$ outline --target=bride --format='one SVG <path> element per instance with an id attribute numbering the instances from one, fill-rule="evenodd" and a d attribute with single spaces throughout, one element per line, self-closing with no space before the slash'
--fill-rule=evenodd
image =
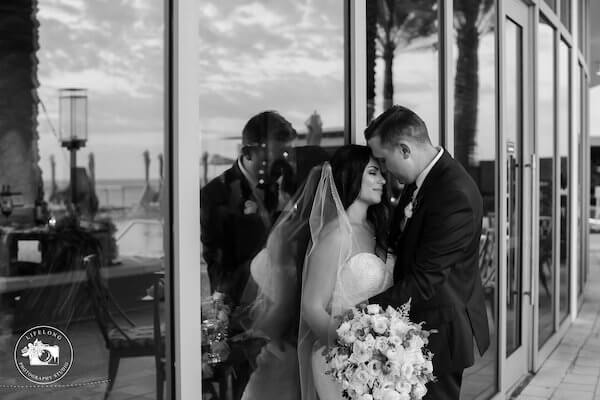
<path id="1" fill-rule="evenodd" d="M 252 306 L 252 323 L 248 331 L 268 337 L 269 343 L 263 348 L 256 361 L 256 367 L 241 398 L 245 400 L 279 398 L 310 400 L 331 400 L 342 399 L 342 386 L 325 373 L 328 368 L 322 354 L 325 347 L 335 344 L 338 322 L 334 318 L 349 308 L 388 288 L 392 283 L 392 266 L 385 263 L 387 252 L 388 207 L 385 195 L 385 181 L 380 167 L 367 146 L 347 145 L 337 150 L 330 162 L 310 174 L 302 191 L 286 208 L 269 236 L 266 248 L 257 255 L 251 264 L 251 275 L 258 288 L 258 294 Z"/>

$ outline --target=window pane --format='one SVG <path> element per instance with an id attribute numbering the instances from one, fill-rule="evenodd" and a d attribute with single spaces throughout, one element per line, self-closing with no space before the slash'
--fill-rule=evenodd
<path id="1" fill-rule="evenodd" d="M 561 321 L 568 315 L 570 298 L 569 294 L 570 290 L 569 253 L 569 238 L 570 234 L 568 225 L 569 217 L 569 148 L 570 126 L 569 99 L 570 86 L 569 81 L 570 72 L 569 47 L 562 39 L 559 44 L 558 99 L 558 138 L 559 172 L 560 181 L 559 185 L 560 234 L 559 238 L 560 286 L 560 304 L 559 308 Z"/>
<path id="2" fill-rule="evenodd" d="M 554 11 L 556 7 L 556 0 L 545 0 L 546 4 L 547 3 Z"/>
<path id="3" fill-rule="evenodd" d="M 578 27 L 578 47 L 581 52 L 585 51 L 584 50 L 584 36 L 586 31 L 587 21 L 586 14 L 587 16 L 586 9 L 586 0 L 582 0 L 584 1 L 576 2 L 577 9 Z"/>
<path id="4" fill-rule="evenodd" d="M 0 60 L 13 60 L 0 69 L 0 87 L 11 102 L 0 101 L 0 179 L 4 214 L 0 220 L 0 355 L 0 381 L 14 387 L 0 389 L 0 398 L 45 399 L 50 394 L 43 390 L 31 390 L 32 380 L 62 378 L 55 383 L 64 398 L 102 398 L 110 380 L 113 384 L 110 399 L 137 395 L 156 398 L 156 381 L 164 382 L 158 373 L 164 360 L 164 325 L 170 322 L 164 312 L 164 280 L 155 285 L 165 273 L 162 223 L 164 128 L 163 43 L 164 3 L 159 1 L 120 2 L 108 5 L 105 1 L 65 2 L 55 0 L 23 1 L 0 8 L 0 24 L 13 32 L 1 38 Z M 63 334 L 51 337 L 49 327 L 18 339 L 31 328 L 43 325 L 58 329 Z M 72 345 L 72 353 L 68 350 L 67 337 Z M 4 115 L 12 115 L 8 126 Z"/>
<path id="5" fill-rule="evenodd" d="M 263 339 L 253 339 L 247 334 L 246 306 L 255 299 L 258 288 L 264 288 L 269 278 L 250 265 L 265 265 L 259 262 L 269 231 L 292 195 L 305 179 L 311 167 L 324 162 L 344 141 L 345 96 L 344 81 L 344 3 L 336 0 L 299 3 L 292 1 L 254 2 L 213 0 L 201 2 L 198 25 L 200 41 L 198 80 L 202 185 L 200 197 L 202 260 L 201 270 L 203 390 L 214 390 L 219 398 L 239 398 L 250 384 L 249 393 L 261 392 L 264 398 L 276 398 L 280 393 L 267 394 L 282 386 L 280 379 L 290 383 L 289 390 L 294 392 L 297 376 L 291 369 L 297 362 L 296 345 L 290 336 L 282 340 L 284 350 L 281 358 L 274 359 Z M 220 295 L 231 310 L 227 323 L 227 336 L 237 340 L 227 340 L 228 350 L 222 345 L 225 340 L 223 325 L 214 311 L 221 309 Z M 256 369 L 264 370 L 267 364 L 279 368 L 279 379 L 261 381 Z M 281 319 L 295 315 L 296 311 L 278 315 Z M 220 373 L 231 373 L 231 379 L 220 379 Z M 255 359 L 260 352 L 262 361 Z"/>
<path id="6" fill-rule="evenodd" d="M 367 1 L 367 122 L 395 104 L 406 106 L 418 114 L 426 124 L 431 139 L 435 146 L 439 143 L 439 37 L 438 4 L 437 0 L 428 0 L 416 2 L 389 2 Z"/>
<path id="7" fill-rule="evenodd" d="M 571 0 L 560 0 L 561 8 L 560 13 L 561 11 L 561 21 L 564 26 L 570 31 L 571 29 Z"/>
<path id="8" fill-rule="evenodd" d="M 463 385 L 461 391 L 461 399 L 481 398 L 484 393 L 492 394 L 496 392 L 497 346 L 497 273 L 496 220 L 495 216 L 496 198 L 495 179 L 496 161 L 495 63 L 495 3 L 483 0 L 474 2 L 466 1 L 454 1 L 454 48 L 453 53 L 455 57 L 454 98 L 455 107 L 454 122 L 454 157 L 467 169 L 478 185 L 484 201 L 484 217 L 480 255 L 480 272 L 484 286 L 491 336 L 491 345 L 483 357 L 476 359 L 475 365 L 465 371 Z M 475 18 L 466 18 L 475 14 Z"/>
<path id="9" fill-rule="evenodd" d="M 538 27 L 538 70 L 537 75 L 538 85 L 538 138 L 537 149 L 539 161 L 539 213 L 538 217 L 539 231 L 539 288 L 538 292 L 539 310 L 539 346 L 541 347 L 554 332 L 555 319 L 554 310 L 555 255 L 553 242 L 554 210 L 554 185 L 553 176 L 554 154 L 554 134 L 555 130 L 554 117 L 555 113 L 554 106 L 555 93 L 554 64 L 555 46 L 554 29 L 544 17 L 540 15 L 540 23 Z"/>

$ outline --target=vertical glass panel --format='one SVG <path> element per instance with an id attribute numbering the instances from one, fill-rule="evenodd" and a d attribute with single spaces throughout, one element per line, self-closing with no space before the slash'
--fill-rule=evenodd
<path id="1" fill-rule="evenodd" d="M 287 364 L 278 377 L 297 378 L 287 373 L 297 360 L 293 326 L 289 325 L 276 356 L 264 347 L 266 340 L 244 331 L 248 321 L 244 319 L 247 304 L 255 299 L 257 289 L 265 287 L 268 277 L 249 267 L 263 256 L 268 233 L 281 211 L 312 167 L 325 161 L 336 148 L 344 144 L 344 3 L 336 0 L 297 3 L 293 1 L 250 2 L 235 0 L 201 1 L 198 25 L 200 38 L 198 84 L 200 127 L 202 188 L 200 193 L 202 330 L 202 357 L 203 389 L 213 397 L 240 399 L 253 375 L 253 389 L 247 389 L 258 397 L 275 398 L 281 394 L 272 392 L 282 385 L 270 379 L 264 382 L 253 372 L 270 361 Z M 218 319 L 219 311 L 230 310 L 227 318 Z M 297 314 L 292 312 L 280 318 Z M 298 391 L 290 385 L 289 391 Z"/>
<path id="2" fill-rule="evenodd" d="M 560 0 L 560 18 L 563 25 L 570 31 L 571 29 L 571 0 Z"/>
<path id="3" fill-rule="evenodd" d="M 417 113 L 425 122 L 434 145 L 439 144 L 439 31 L 438 0 L 426 0 L 415 2 L 383 1 L 367 1 L 367 122 L 394 104 L 404 105 Z"/>
<path id="4" fill-rule="evenodd" d="M 544 0 L 554 11 L 556 7 L 556 0 Z"/>
<path id="5" fill-rule="evenodd" d="M 569 160 L 570 114 L 569 110 L 570 88 L 570 61 L 569 56 L 570 50 L 564 39 L 559 42 L 558 91 L 558 150 L 559 162 L 558 166 L 559 174 L 559 223 L 560 227 L 559 234 L 559 281 L 560 285 L 559 308 L 559 318 L 561 322 L 568 315 L 570 298 L 570 289 L 569 250 L 569 183 Z"/>
<path id="6" fill-rule="evenodd" d="M 67 2 L 52 0 L 26 0 L 0 5 L 0 24 L 4 30 L 0 42 L 0 89 L 11 102 L 0 101 L 0 177 L 3 212 L 0 221 L 0 337 L 0 398 L 22 399 L 73 398 L 128 398 L 134 395 L 155 399 L 164 385 L 165 325 L 170 325 L 164 299 L 166 259 L 163 249 L 163 191 L 164 106 L 164 5 L 162 1 L 119 2 L 115 4 L 97 0 Z M 39 383 L 52 384 L 50 389 L 40 389 Z"/>
<path id="7" fill-rule="evenodd" d="M 507 231 L 506 241 L 507 255 L 507 293 L 506 304 L 507 308 L 506 347 L 507 357 L 521 345 L 521 307 L 522 285 L 521 235 L 522 229 L 521 223 L 522 199 L 522 167 L 523 94 L 522 35 L 522 28 L 507 18 L 505 44 L 505 72 L 504 101 L 503 108 L 506 116 L 504 120 L 506 161 L 507 187 L 506 207 L 507 213 L 506 217 Z"/>
<path id="8" fill-rule="evenodd" d="M 576 2 L 577 11 L 578 29 L 578 46 L 579 50 L 583 53 L 584 47 L 584 36 L 586 31 L 587 21 L 586 14 L 587 16 L 586 10 L 586 6 L 587 0 L 584 0 Z"/>
<path id="9" fill-rule="evenodd" d="M 538 113 L 538 135 L 537 140 L 539 192 L 538 238 L 539 278 L 538 300 L 539 308 L 538 318 L 539 330 L 538 342 L 540 348 L 554 332 L 555 320 L 554 310 L 555 274 L 554 262 L 555 258 L 553 235 L 553 226 L 555 205 L 554 198 L 554 183 L 553 179 L 555 116 L 554 102 L 555 96 L 555 77 L 554 72 L 555 48 L 554 29 L 544 17 L 540 15 L 540 22 L 538 26 L 538 69 L 537 73 L 538 101 L 537 107 Z"/>
<path id="10" fill-rule="evenodd" d="M 485 293 L 485 297 L 492 344 L 482 358 L 477 358 L 474 365 L 465 371 L 461 391 L 461 399 L 471 399 L 480 398 L 496 393 L 498 292 L 497 281 L 497 241 L 496 194 L 495 181 L 497 152 L 496 152 L 495 71 L 495 2 L 485 1 L 470 1 L 454 0 L 454 47 L 453 51 L 455 67 L 454 86 L 455 103 L 454 118 L 454 156 L 469 172 L 477 184 L 482 195 L 484 207 L 483 225 L 480 252 L 480 271 Z"/>
<path id="11" fill-rule="evenodd" d="M 577 227 L 579 227 L 577 244 L 578 264 L 578 296 L 583 295 L 583 273 L 584 267 L 583 252 L 584 244 L 583 213 L 585 209 L 584 174 L 584 165 L 585 149 L 583 144 L 584 120 L 583 104 L 584 74 L 582 64 L 578 64 L 576 80 L 576 85 L 574 91 L 574 102 L 575 100 L 574 115 L 578 118 L 576 139 L 578 153 L 577 188 L 577 192 L 579 195 L 579 204 L 577 208 Z"/>

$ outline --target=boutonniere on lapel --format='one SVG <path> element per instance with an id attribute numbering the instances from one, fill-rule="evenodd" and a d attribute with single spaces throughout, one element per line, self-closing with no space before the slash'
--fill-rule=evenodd
<path id="1" fill-rule="evenodd" d="M 258 210 L 258 204 L 255 202 L 251 200 L 246 200 L 244 204 L 244 209 L 243 211 L 244 215 L 256 214 Z"/>
<path id="2" fill-rule="evenodd" d="M 404 209 L 404 214 L 406 219 L 410 219 L 416 211 L 418 207 L 419 203 L 419 199 L 413 199 L 408 203 Z"/>

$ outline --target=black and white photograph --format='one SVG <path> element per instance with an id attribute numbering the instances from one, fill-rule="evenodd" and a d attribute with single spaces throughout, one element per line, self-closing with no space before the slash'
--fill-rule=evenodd
<path id="1" fill-rule="evenodd" d="M 8 400 L 108 399 L 113 400 L 591 400 L 600 398 L 600 116 L 593 111 L 600 107 L 600 0 L 2 0 L 0 7 L 0 277 L 0 398 Z"/>

